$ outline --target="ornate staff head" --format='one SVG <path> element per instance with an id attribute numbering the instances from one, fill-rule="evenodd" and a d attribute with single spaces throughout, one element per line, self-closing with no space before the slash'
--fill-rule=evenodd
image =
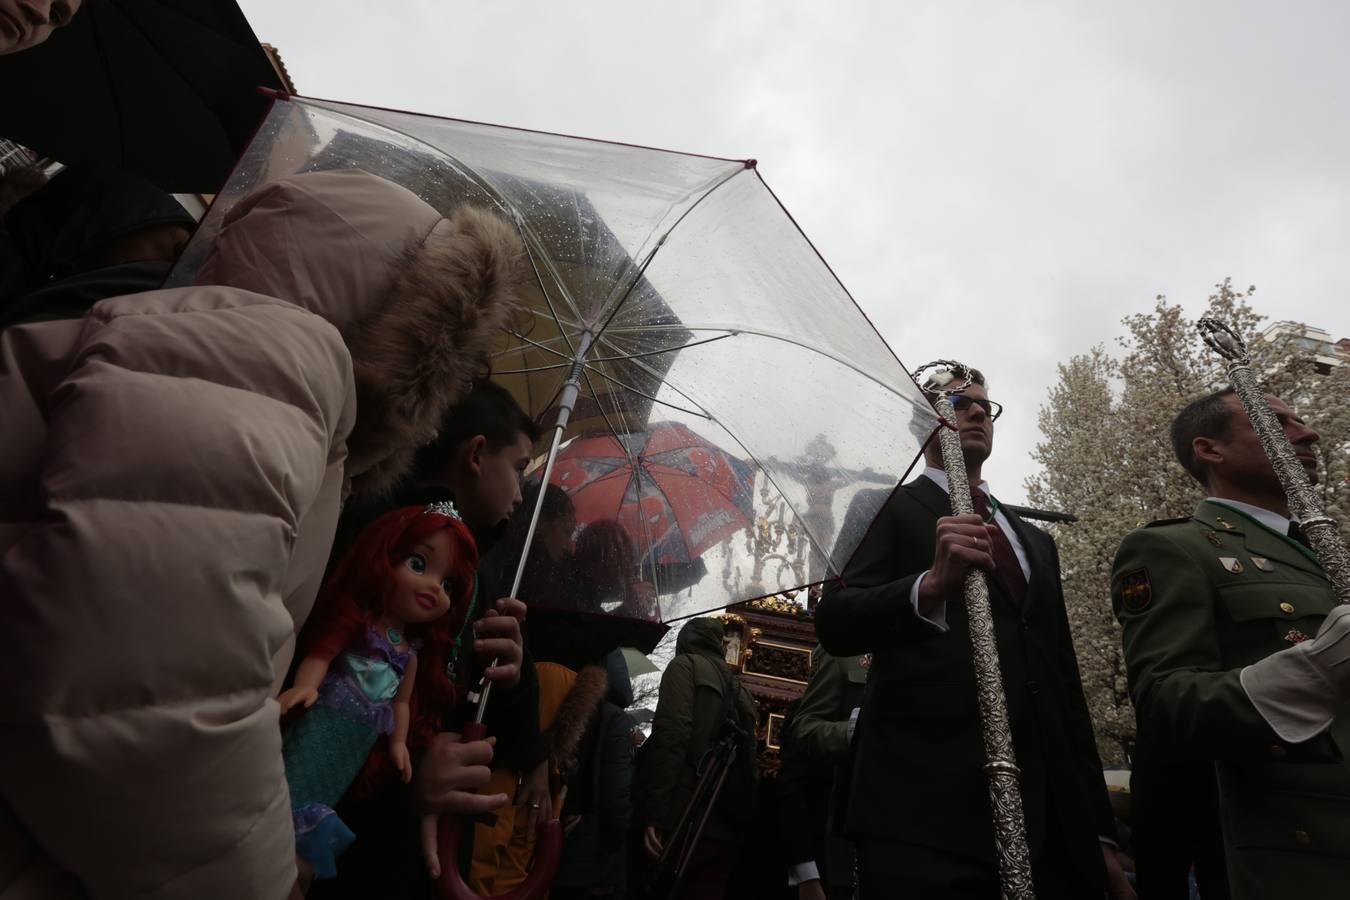
<path id="1" fill-rule="evenodd" d="M 912 376 L 922 391 L 935 399 L 942 396 L 963 391 L 973 383 L 972 368 L 954 360 L 937 360 L 924 364 L 913 371 Z"/>
<path id="2" fill-rule="evenodd" d="M 1196 324 L 1206 345 L 1230 363 L 1241 365 L 1249 364 L 1248 346 L 1239 334 L 1225 322 L 1212 318 L 1201 318 Z"/>

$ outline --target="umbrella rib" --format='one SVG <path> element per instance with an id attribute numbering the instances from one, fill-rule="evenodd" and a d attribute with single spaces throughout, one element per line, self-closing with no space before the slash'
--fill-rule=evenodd
<path id="1" fill-rule="evenodd" d="M 579 321 L 565 321 L 559 316 L 554 311 L 550 306 L 548 316 L 545 316 L 544 311 L 540 310 L 536 307 L 530 307 L 528 311 L 530 315 L 547 321 L 551 320 L 553 324 L 563 324 L 573 328 L 579 327 Z"/>
<path id="2" fill-rule="evenodd" d="M 496 205 L 509 216 L 523 236 L 532 267 L 551 312 L 556 316 L 539 270 L 535 254 L 537 252 L 551 278 L 573 310 L 579 311 L 579 307 L 569 295 L 560 275 L 552 266 L 542 242 L 511 203 L 473 168 L 443 148 L 386 122 L 373 122 L 343 111 L 324 107 L 326 113 L 350 119 L 368 126 L 373 125 L 391 132 L 430 150 L 433 155 L 441 157 L 448 161 L 453 168 L 485 192 Z M 563 333 L 570 350 L 575 356 L 575 350 L 567 336 Z"/>
<path id="3" fill-rule="evenodd" d="M 571 362 L 572 358 L 571 353 L 565 354 L 561 351 L 548 347 L 548 343 L 557 342 L 564 339 L 561 335 L 545 338 L 540 341 L 533 341 L 524 333 L 508 327 L 503 329 L 506 333 L 523 341 L 529 342 L 537 348 L 556 355 Z M 501 359 L 523 351 L 520 346 L 513 346 L 493 352 L 492 359 Z"/>
<path id="4" fill-rule="evenodd" d="M 662 467 L 661 473 L 663 477 L 673 479 L 687 479 L 707 488 L 734 505 L 735 499 L 715 484 L 706 483 L 697 473 L 690 473 L 656 460 L 652 456 L 643 457 L 644 465 L 644 470 L 650 472 L 650 464 L 654 463 Z M 726 453 L 718 448 L 713 448 L 719 452 Z"/>
<path id="5" fill-rule="evenodd" d="M 611 420 L 609 414 L 599 401 L 600 393 L 596 391 L 594 383 L 590 380 L 589 365 L 583 369 L 582 373 L 586 381 L 592 397 L 596 399 L 596 405 L 612 435 L 629 433 L 628 424 L 624 415 L 624 431 L 617 429 Z M 620 441 L 620 445 L 624 448 L 626 458 L 631 466 L 634 462 L 634 456 L 626 444 Z"/>
<path id="6" fill-rule="evenodd" d="M 551 365 L 513 369 L 493 369 L 493 375 L 508 375 L 527 374 L 560 369 L 570 368 L 571 364 L 570 361 Z"/>
<path id="7" fill-rule="evenodd" d="M 573 357 L 571 354 L 566 354 L 559 350 L 546 346 L 542 343 L 531 339 L 515 330 L 507 329 L 507 333 L 527 344 L 547 353 L 551 353 L 567 362 L 561 365 L 571 364 Z"/>
<path id="8" fill-rule="evenodd" d="M 115 90 L 109 90 L 109 96 L 112 104 L 115 108 L 116 117 L 119 127 L 119 149 L 120 153 L 119 164 L 127 166 L 125 111 Z M 95 13 L 95 9 L 102 9 L 97 5 L 92 3 L 88 13 L 91 19 L 91 25 L 90 30 L 93 35 L 95 46 L 105 72 L 111 72 L 112 68 L 107 46 L 100 29 L 92 25 L 92 18 Z M 144 31 L 138 27 L 137 31 Z"/>
<path id="9" fill-rule="evenodd" d="M 564 326 L 563 322 L 554 306 L 535 259 L 534 250 L 527 247 L 527 255 L 530 259 L 531 267 L 545 302 L 548 307 L 549 314 L 568 348 L 569 355 L 575 356 L 576 350 L 570 339 Z M 556 278 L 556 272 L 554 272 L 555 282 L 563 293 L 564 299 L 568 299 L 566 290 Z M 536 315 L 540 315 L 539 311 L 532 307 L 531 312 Z M 518 221 L 519 227 L 524 228 L 523 221 Z M 573 302 L 571 306 L 576 309 Z"/>
<path id="10" fill-rule="evenodd" d="M 631 360 L 668 353 L 675 353 L 696 346 L 726 339 L 735 336 L 735 331 L 702 340 L 690 342 L 682 345 L 663 349 L 632 353 L 617 356 L 594 358 L 590 362 L 607 362 Z M 606 339 L 605 343 L 618 349 L 617 344 Z"/>
<path id="11" fill-rule="evenodd" d="M 734 336 L 742 334 L 757 336 L 779 341 L 816 353 L 848 369 L 894 394 L 900 394 L 895 389 L 858 366 L 844 358 L 797 339 L 783 335 L 751 328 L 737 326 L 728 336 Z M 711 331 L 729 331 L 725 328 L 714 326 L 703 326 L 682 324 L 677 326 L 662 325 L 622 327 L 619 332 L 641 332 L 657 330 Z M 932 411 L 926 404 L 921 406 L 911 398 L 907 398 L 914 407 Z M 913 379 L 905 372 L 907 379 L 913 384 Z"/>
<path id="12" fill-rule="evenodd" d="M 642 482 L 640 474 L 643 469 L 640 462 L 640 458 L 625 441 L 616 441 L 623 448 L 628 464 L 629 483 L 635 485 L 639 504 L 641 503 L 641 492 Z M 646 542 L 647 555 L 651 555 L 652 549 L 652 538 L 644 517 L 639 516 Z M 587 367 L 581 372 L 593 397 L 599 396 L 592 381 Z M 614 436 L 622 432 L 615 431 L 614 426 L 602 405 L 597 400 L 597 406 Z M 652 566 L 653 585 L 657 587 L 655 573 L 655 563 L 653 559 Z M 620 469 L 616 469 L 597 481 L 602 481 L 606 478 L 617 473 Z M 625 422 L 625 429 L 629 427 Z M 658 616 L 660 611 L 658 602 Z M 621 433 L 632 433 L 627 431 Z"/>
<path id="13" fill-rule="evenodd" d="M 587 363 L 586 370 L 594 372 L 609 382 L 644 398 L 668 408 L 701 418 L 715 421 L 714 417 L 705 411 L 688 409 L 659 399 L 591 366 Z M 677 388 L 671 388 L 684 396 Z"/>
<path id="14" fill-rule="evenodd" d="M 753 463 L 779 495 L 801 525 L 803 533 L 811 545 L 813 550 L 821 555 L 828 567 L 832 566 L 829 554 L 823 550 L 818 539 L 811 531 L 804 518 L 779 485 L 770 470 L 726 423 L 711 414 L 702 413 L 703 417 L 715 423 L 744 451 L 746 459 Z M 695 406 L 699 404 L 682 390 L 668 382 L 663 384 Z M 653 401 L 679 410 L 679 407 L 657 400 Z M 645 364 L 639 361 L 634 361 L 635 365 L 646 368 Z"/>
<path id="15" fill-rule="evenodd" d="M 600 328 L 596 332 L 597 336 L 604 334 L 612 321 L 631 295 L 639 280 L 643 278 L 647 269 L 670 235 L 697 207 L 713 193 L 737 175 L 747 170 L 743 165 L 715 179 L 704 193 L 679 215 L 660 237 L 639 266 L 637 271 L 622 295 L 616 302 Z"/>

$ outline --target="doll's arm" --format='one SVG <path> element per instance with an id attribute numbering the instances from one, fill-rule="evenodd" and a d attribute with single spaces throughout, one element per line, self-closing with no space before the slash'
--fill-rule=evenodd
<path id="1" fill-rule="evenodd" d="M 305 657 L 297 668 L 296 676 L 292 687 L 282 692 L 278 699 L 283 715 L 298 703 L 309 709 L 317 699 L 318 689 L 327 673 L 331 660 L 322 656 L 312 654 Z"/>
<path id="2" fill-rule="evenodd" d="M 410 725 L 410 701 L 415 681 L 417 666 L 417 655 L 412 652 L 398 691 L 393 700 L 394 720 L 394 729 L 389 740 L 391 758 L 401 774 L 404 783 L 409 783 L 412 776 L 412 767 L 406 742 Z"/>

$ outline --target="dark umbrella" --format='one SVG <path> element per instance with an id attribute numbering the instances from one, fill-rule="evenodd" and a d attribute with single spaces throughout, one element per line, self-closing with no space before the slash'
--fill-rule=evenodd
<path id="1" fill-rule="evenodd" d="M 70 25 L 55 32 L 47 42 L 26 51 L 0 57 L 0 82 L 8 86 L 0 112 L 0 134 L 63 162 L 91 161 L 138 172 L 171 192 L 216 193 L 266 111 L 268 100 L 257 93 L 256 87 L 284 88 L 239 7 L 231 0 L 87 0 Z"/>

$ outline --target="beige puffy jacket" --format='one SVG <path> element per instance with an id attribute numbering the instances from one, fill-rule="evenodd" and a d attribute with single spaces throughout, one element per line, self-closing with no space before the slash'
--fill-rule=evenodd
<path id="1" fill-rule="evenodd" d="M 194 286 L 103 300 L 84 318 L 10 328 L 0 336 L 0 621 L 6 660 L 0 699 L 0 898 L 49 896 L 241 898 L 285 897 L 295 877 L 293 836 L 280 752 L 276 688 L 316 593 L 347 487 L 377 489 L 400 476 L 482 362 L 505 317 L 523 269 L 523 248 L 514 231 L 494 214 L 464 208 L 447 220 L 412 193 L 376 177 L 355 170 L 299 176 L 263 186 L 234 207 Z"/>

